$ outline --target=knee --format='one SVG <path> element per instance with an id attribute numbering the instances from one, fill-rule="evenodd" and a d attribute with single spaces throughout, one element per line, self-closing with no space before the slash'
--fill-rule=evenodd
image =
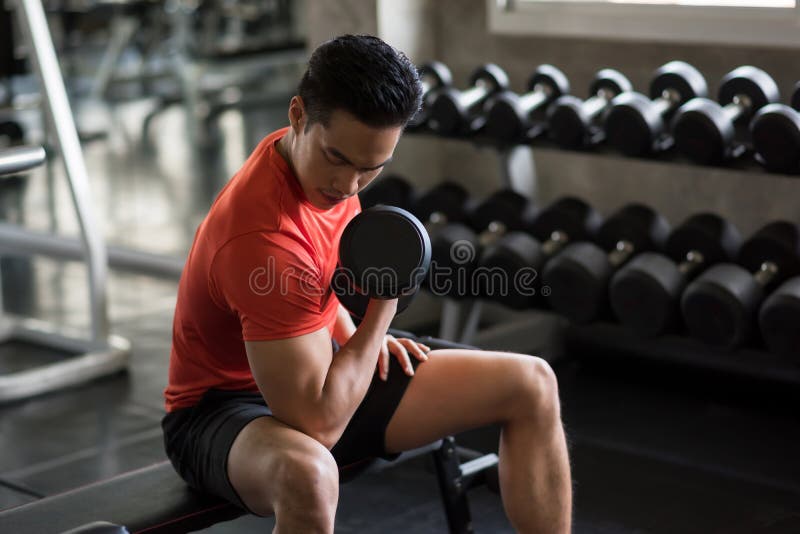
<path id="1" fill-rule="evenodd" d="M 560 419 L 560 406 L 557 379 L 555 373 L 548 362 L 538 357 L 529 357 L 524 360 L 519 376 L 521 380 L 521 393 L 518 397 L 521 403 L 519 408 L 526 417 L 531 418 L 543 424 L 549 425 Z"/>
<path id="2" fill-rule="evenodd" d="M 325 532 L 332 531 L 335 513 L 338 502 L 339 481 L 338 468 L 333 458 L 328 450 L 320 447 L 321 451 L 305 452 L 293 451 L 285 455 L 275 466 L 274 474 L 277 491 L 274 507 L 277 520 L 300 521 L 310 527 L 316 524 L 315 528 L 309 528 L 310 532 Z"/>

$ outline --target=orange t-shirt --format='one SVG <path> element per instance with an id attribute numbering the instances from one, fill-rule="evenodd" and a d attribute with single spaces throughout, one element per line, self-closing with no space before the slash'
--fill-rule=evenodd
<path id="1" fill-rule="evenodd" d="M 286 127 L 269 135 L 261 142 L 241 168 L 219 194 L 197 232 L 180 280 L 174 320 L 168 386 L 165 391 L 166 408 L 168 412 L 196 404 L 205 391 L 211 388 L 231 390 L 258 391 L 247 360 L 244 341 L 261 341 L 296 337 L 326 327 L 333 333 L 339 303 L 329 287 L 337 261 L 339 239 L 345 226 L 361 209 L 356 195 L 329 210 L 317 209 L 307 200 L 297 179 L 274 145 L 287 132 Z"/>

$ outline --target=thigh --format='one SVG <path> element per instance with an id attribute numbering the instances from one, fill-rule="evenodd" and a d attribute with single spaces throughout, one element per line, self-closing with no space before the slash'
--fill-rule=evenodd
<path id="1" fill-rule="evenodd" d="M 526 392 L 532 376 L 537 372 L 537 366 L 547 365 L 540 359 L 526 355 L 501 352 L 455 349 L 432 350 L 427 361 L 418 366 L 416 372 L 392 417 L 386 430 L 385 445 L 388 452 L 407 450 L 422 446 L 445 436 L 502 421 L 514 404 L 516 396 Z"/>
<path id="2" fill-rule="evenodd" d="M 244 427 L 235 439 L 227 459 L 227 472 L 231 486 L 248 511 L 262 516 L 271 515 L 277 502 L 302 498 L 304 493 L 310 493 L 320 486 L 338 485 L 337 465 L 329 451 L 317 441 L 271 417 L 262 417 L 253 420 Z"/>

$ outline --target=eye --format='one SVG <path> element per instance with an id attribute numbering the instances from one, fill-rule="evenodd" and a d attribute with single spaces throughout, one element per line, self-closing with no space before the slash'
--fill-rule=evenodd
<path id="1" fill-rule="evenodd" d="M 323 150 L 324 157 L 331 164 L 339 166 L 347 164 L 343 159 L 335 155 Z"/>

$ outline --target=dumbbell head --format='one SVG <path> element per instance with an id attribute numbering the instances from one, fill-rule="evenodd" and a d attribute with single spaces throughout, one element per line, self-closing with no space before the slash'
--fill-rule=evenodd
<path id="1" fill-rule="evenodd" d="M 514 309 L 526 309 L 532 307 L 536 300 L 538 281 L 534 266 L 543 264 L 544 255 L 539 241 L 527 233 L 516 231 L 508 234 L 485 248 L 481 255 L 475 279 L 479 295 Z"/>
<path id="2" fill-rule="evenodd" d="M 707 85 L 701 73 L 691 65 L 680 61 L 673 61 L 662 66 L 656 72 L 650 86 L 650 99 L 636 92 L 626 92 L 615 97 L 605 121 L 605 130 L 608 144 L 628 156 L 641 156 L 656 150 L 659 140 L 667 131 L 667 120 L 677 107 L 694 98 L 707 96 Z M 673 104 L 665 110 L 657 105 L 655 99 L 668 98 Z"/>
<path id="3" fill-rule="evenodd" d="M 452 298 L 467 298 L 475 296 L 471 283 L 474 272 L 477 266 L 478 256 L 480 252 L 477 235 L 470 227 L 459 223 L 450 223 L 439 229 L 434 235 L 432 241 L 432 259 L 428 279 L 424 282 L 427 289 L 435 295 Z"/>
<path id="4" fill-rule="evenodd" d="M 597 244 L 585 242 L 570 244 L 544 266 L 543 283 L 549 288 L 550 294 L 548 299 L 553 308 L 574 322 L 583 323 L 596 319 L 604 309 L 610 279 L 617 266 L 613 265 L 609 255 L 619 241 L 629 242 L 636 253 L 662 247 L 670 228 L 665 219 L 648 207 L 640 204 L 632 204 L 624 207 L 602 224 L 597 234 Z"/>
<path id="5" fill-rule="evenodd" d="M 800 363 L 800 313 L 800 277 L 794 277 L 783 284 L 768 297 L 761 308 L 759 314 L 759 323 L 762 336 L 767 347 L 774 353 L 787 358 L 791 358 Z"/>
<path id="6" fill-rule="evenodd" d="M 421 65 L 418 69 L 419 76 L 425 90 L 426 94 L 439 88 L 452 85 L 452 75 L 448 67 L 443 63 L 436 61 L 432 61 Z"/>
<path id="7" fill-rule="evenodd" d="M 399 298 L 398 313 L 407 307 L 427 274 L 431 260 L 431 243 L 422 223 L 409 212 L 393 206 L 376 206 L 362 212 L 350 221 L 342 234 L 339 245 L 339 264 L 334 275 L 332 286 L 340 301 L 354 316 L 363 317 L 370 298 Z"/>
<path id="8" fill-rule="evenodd" d="M 483 201 L 476 201 L 469 214 L 469 223 L 474 230 L 480 232 L 486 230 L 491 223 L 502 223 L 507 231 L 521 230 L 526 226 L 527 221 L 531 219 L 534 208 L 529 199 L 525 196 L 511 189 L 502 189 L 493 193 Z"/>
<path id="9" fill-rule="evenodd" d="M 780 93 L 776 83 L 772 77 L 764 71 L 752 66 L 742 66 L 725 75 L 721 81 L 718 99 L 720 104 L 724 106 L 737 102 L 737 98 L 745 97 L 748 101 L 747 109 L 743 115 L 743 119 L 747 120 L 758 110 L 769 104 L 780 100 Z"/>
<path id="10" fill-rule="evenodd" d="M 452 85 L 452 76 L 448 67 L 442 63 L 437 61 L 433 61 L 424 64 L 418 67 L 418 73 L 423 86 L 422 105 L 418 111 L 407 124 L 407 129 L 413 129 L 418 128 L 426 122 L 430 113 L 430 106 L 437 91 L 441 89 Z"/>
<path id="11" fill-rule="evenodd" d="M 551 65 L 544 64 L 539 66 L 529 79 L 527 87 L 528 94 L 521 96 L 509 91 L 504 91 L 496 95 L 488 105 L 485 133 L 490 137 L 504 143 L 522 140 L 529 129 L 531 116 L 536 111 L 543 109 L 559 97 L 569 93 L 570 89 L 568 80 L 562 71 Z M 536 91 L 541 91 L 542 98 L 537 100 L 533 107 L 527 103 L 530 95 Z"/>
<path id="12" fill-rule="evenodd" d="M 766 225 L 743 244 L 739 253 L 739 265 L 724 263 L 713 266 L 702 274 L 685 289 L 681 301 L 681 307 L 686 325 L 693 336 L 710 344 L 729 349 L 742 345 L 752 334 L 756 319 L 756 311 L 763 300 L 765 293 L 786 278 L 800 272 L 800 229 L 795 225 L 782 220 Z M 754 275 L 767 261 L 777 268 L 776 274 L 770 279 L 760 283 Z"/>
<path id="13" fill-rule="evenodd" d="M 760 160 L 769 171 L 791 174 L 800 172 L 800 112 L 800 83 L 797 83 L 793 92 L 791 108 L 782 104 L 770 104 L 758 111 L 751 124 L 750 129 L 754 147 Z"/>
<path id="14" fill-rule="evenodd" d="M 567 148 L 580 148 L 592 143 L 590 131 L 597 116 L 605 110 L 606 106 L 600 105 L 593 106 L 573 96 L 567 95 L 559 98 L 550 109 L 548 119 L 550 135 L 560 146 Z M 613 69 L 603 69 L 597 73 L 590 87 L 590 101 L 596 99 L 600 93 L 604 93 L 603 100 L 607 98 L 609 103 L 616 95 L 632 90 L 632 86 L 625 76 Z"/>
<path id="15" fill-rule="evenodd" d="M 637 256 L 615 274 L 609 287 L 609 296 L 612 308 L 617 318 L 633 330 L 645 336 L 653 336 L 666 332 L 679 324 L 679 302 L 681 293 L 690 277 L 678 267 L 684 261 L 689 253 L 698 254 L 703 267 L 732 259 L 738 250 L 741 238 L 738 231 L 732 224 L 715 214 L 705 213 L 692 216 L 674 230 L 669 236 L 664 247 L 665 255 L 647 252 Z"/>
<path id="16" fill-rule="evenodd" d="M 505 72 L 497 65 L 490 63 L 481 66 L 470 75 L 470 83 L 472 88 L 462 92 L 451 87 L 445 87 L 437 91 L 432 103 L 428 123 L 432 130 L 443 135 L 451 135 L 464 132 L 467 126 L 468 118 L 472 107 L 495 93 L 508 89 L 509 81 Z M 481 91 L 474 98 L 469 91 Z M 464 97 L 469 94 L 469 98 Z"/>
<path id="17" fill-rule="evenodd" d="M 528 228 L 528 232 L 543 243 L 552 239 L 555 232 L 563 233 L 563 238 L 570 242 L 584 241 L 593 239 L 602 223 L 602 217 L 597 211 L 581 199 L 574 197 L 562 197 L 549 205 L 536 216 Z"/>
<path id="18" fill-rule="evenodd" d="M 438 214 L 444 217 L 447 222 L 460 222 L 465 220 L 469 194 L 462 184 L 450 181 L 446 181 L 438 184 L 419 197 L 414 205 L 413 213 L 422 221 L 429 222 L 434 214 Z"/>
<path id="19" fill-rule="evenodd" d="M 359 198 L 362 208 L 366 209 L 381 204 L 395 206 L 408 211 L 413 207 L 415 194 L 414 187 L 404 178 L 398 175 L 386 175 L 379 178 L 367 188 L 359 193 Z"/>
<path id="20" fill-rule="evenodd" d="M 682 61 L 672 61 L 660 67 L 654 74 L 650 87 L 650 97 L 655 100 L 662 97 L 667 93 L 675 93 L 676 100 L 679 106 L 694 98 L 708 96 L 708 87 L 704 76 L 694 66 Z"/>

